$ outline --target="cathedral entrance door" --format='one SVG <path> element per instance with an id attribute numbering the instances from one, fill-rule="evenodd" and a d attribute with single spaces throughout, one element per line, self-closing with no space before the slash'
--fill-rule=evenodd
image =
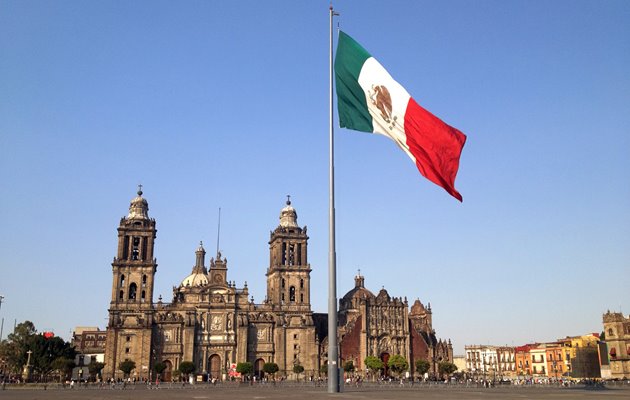
<path id="1" fill-rule="evenodd" d="M 263 369 L 264 361 L 261 357 L 260 359 L 257 359 L 254 364 L 254 374 L 260 379 L 262 379 L 264 374 Z"/>
<path id="2" fill-rule="evenodd" d="M 221 379 L 221 358 L 218 354 L 213 354 L 209 359 L 209 364 L 210 368 L 209 375 L 210 378 Z"/>
<path id="3" fill-rule="evenodd" d="M 384 365 L 383 366 L 383 373 L 385 377 L 389 376 L 389 372 L 388 363 L 390 356 L 390 354 L 388 353 L 382 353 L 380 358 Z"/>
<path id="4" fill-rule="evenodd" d="M 172 379 L 172 363 L 168 360 L 167 360 L 163 362 L 166 367 L 162 373 L 162 380 L 165 382 L 170 382 Z"/>

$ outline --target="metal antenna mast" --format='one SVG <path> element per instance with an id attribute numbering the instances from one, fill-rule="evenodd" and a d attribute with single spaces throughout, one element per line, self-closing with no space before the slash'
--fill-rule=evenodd
<path id="1" fill-rule="evenodd" d="M 220 229 L 221 213 L 221 209 L 219 206 L 218 216 L 218 220 L 217 237 L 216 253 L 218 256 L 219 252 L 220 234 Z"/>

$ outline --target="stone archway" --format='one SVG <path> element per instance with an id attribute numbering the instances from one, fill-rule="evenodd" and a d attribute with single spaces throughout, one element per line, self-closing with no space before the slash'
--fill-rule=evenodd
<path id="1" fill-rule="evenodd" d="M 162 378 L 164 382 L 169 382 L 172 380 L 172 376 L 173 366 L 171 362 L 172 361 L 167 360 L 163 361 L 163 362 L 166 367 L 162 373 Z"/>
<path id="2" fill-rule="evenodd" d="M 264 359 L 260 358 L 256 360 L 254 364 L 254 374 L 260 379 L 262 379 L 264 376 L 263 366 L 265 363 Z"/>
<path id="3" fill-rule="evenodd" d="M 215 354 L 211 355 L 208 361 L 209 369 L 209 378 L 221 379 L 221 358 L 218 354 Z"/>

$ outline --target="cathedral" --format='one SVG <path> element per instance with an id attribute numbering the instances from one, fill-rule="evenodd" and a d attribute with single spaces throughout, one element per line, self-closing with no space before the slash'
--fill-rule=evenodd
<path id="1" fill-rule="evenodd" d="M 191 273 L 174 288 L 171 302 L 152 301 L 157 263 L 153 253 L 156 234 L 156 221 L 148 216 L 148 203 L 140 189 L 130 205 L 128 215 L 120 220 L 118 231 L 118 248 L 112 264 L 113 276 L 105 352 L 104 379 L 123 377 L 117 365 L 126 360 L 133 360 L 137 364 L 132 376 L 151 380 L 153 367 L 158 361 L 167 366 L 163 376 L 167 381 L 183 361 L 193 361 L 196 373 L 209 378 L 223 379 L 233 373 L 237 362 L 252 362 L 256 376 L 261 376 L 263 363 L 276 362 L 281 376 L 291 376 L 294 365 L 302 365 L 307 376 L 319 376 L 320 368 L 327 363 L 327 314 L 312 312 L 307 228 L 297 225 L 297 214 L 289 199 L 280 213 L 279 224 L 269 235 L 269 265 L 266 270 L 267 292 L 264 302 L 255 304 L 246 286 L 239 288 L 227 277 L 227 260 L 220 252 L 206 264 L 206 252 L 201 242 L 195 253 L 196 261 Z M 409 311 L 407 299 L 391 297 L 384 288 L 376 296 L 364 287 L 364 277 L 359 274 L 355 278 L 355 286 L 339 302 L 339 325 L 338 332 L 341 363 L 352 360 L 358 374 L 365 372 L 364 359 L 371 354 L 386 361 L 390 355 L 401 354 L 409 361 L 412 374 L 415 359 L 429 360 L 435 373 L 439 361 L 453 361 L 452 343 L 438 340 L 432 327 L 430 304 L 426 307 L 417 299 Z"/>

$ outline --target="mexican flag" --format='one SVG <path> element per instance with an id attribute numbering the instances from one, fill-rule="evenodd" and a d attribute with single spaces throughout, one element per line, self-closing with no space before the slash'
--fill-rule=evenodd
<path id="1" fill-rule="evenodd" d="M 390 138 L 411 158 L 423 176 L 443 188 L 454 197 L 462 202 L 462 197 L 454 186 L 461 152 L 467 137 L 458 130 L 448 125 L 416 103 L 406 90 L 360 45 L 348 35 L 340 31 L 334 66 L 338 104 L 338 110 L 340 126 L 350 129 L 381 134 Z"/>

